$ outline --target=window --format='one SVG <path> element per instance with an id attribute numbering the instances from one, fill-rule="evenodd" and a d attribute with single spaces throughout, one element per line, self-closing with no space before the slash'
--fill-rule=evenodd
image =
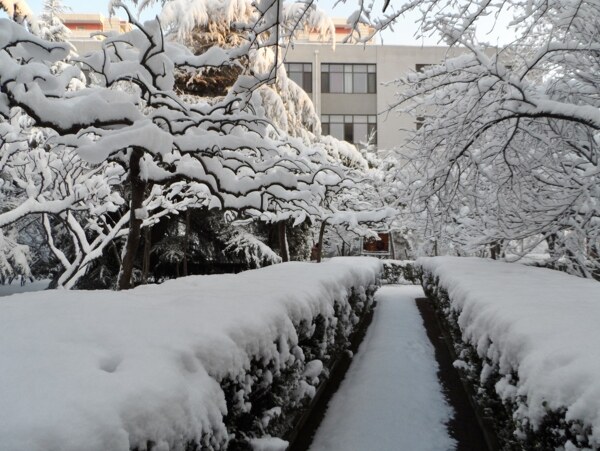
<path id="1" fill-rule="evenodd" d="M 335 138 L 356 144 L 366 143 L 369 137 L 373 136 L 373 143 L 376 143 L 376 129 L 377 127 L 375 115 L 322 115 L 322 134 L 334 136 Z"/>
<path id="2" fill-rule="evenodd" d="M 416 119 L 416 130 L 418 130 L 422 128 L 424 124 L 425 120 L 425 117 L 423 116 L 417 116 Z"/>
<path id="3" fill-rule="evenodd" d="M 304 91 L 308 93 L 312 93 L 312 63 L 285 63 L 285 67 L 288 77 L 301 87 Z"/>
<path id="4" fill-rule="evenodd" d="M 321 91 L 324 93 L 376 93 L 376 65 L 372 64 L 321 64 Z"/>
<path id="5" fill-rule="evenodd" d="M 422 72 L 427 68 L 433 66 L 433 64 L 416 64 L 415 67 L 416 72 Z"/>

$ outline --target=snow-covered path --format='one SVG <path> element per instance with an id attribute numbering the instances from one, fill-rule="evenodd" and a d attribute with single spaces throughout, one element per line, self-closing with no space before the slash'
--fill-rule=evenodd
<path id="1" fill-rule="evenodd" d="M 436 374 L 437 370 L 433 347 L 428 338 L 414 299 L 423 296 L 422 288 L 413 286 L 384 286 L 376 294 L 378 304 L 373 321 L 339 389 L 329 404 L 327 412 L 311 446 L 311 451 L 442 451 L 454 449 L 455 443 L 448 433 L 445 424 L 452 417 L 452 410 L 445 400 Z"/>

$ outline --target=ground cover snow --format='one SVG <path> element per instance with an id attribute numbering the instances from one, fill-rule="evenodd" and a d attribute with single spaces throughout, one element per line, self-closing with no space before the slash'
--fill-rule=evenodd
<path id="1" fill-rule="evenodd" d="M 454 441 L 449 435 L 445 425 L 452 415 L 452 410 L 445 400 L 437 376 L 437 365 L 432 347 L 426 333 L 414 299 L 423 296 L 422 288 L 413 286 L 384 286 L 376 294 L 377 305 L 373 321 L 358 351 L 340 388 L 331 401 L 324 420 L 316 435 L 310 451 L 363 451 L 367 450 L 388 451 L 408 450 L 415 451 L 439 451 L 454 449 Z"/>
<path id="2" fill-rule="evenodd" d="M 267 406 L 260 410 L 250 402 L 259 390 L 269 393 L 282 373 L 296 375 L 298 379 L 279 398 L 301 401 L 311 394 L 321 375 L 322 363 L 314 358 L 327 350 L 302 348 L 298 342 L 323 333 L 317 344 L 328 345 L 335 337 L 325 334 L 332 329 L 339 335 L 341 326 L 351 327 L 356 305 L 349 305 L 349 299 L 355 303 L 368 302 L 365 291 L 372 290 L 381 270 L 381 262 L 371 258 L 343 258 L 321 263 L 287 263 L 234 275 L 194 276 L 120 292 L 55 290 L 15 295 L 0 301 L 0 448 L 13 451 L 128 450 L 134 448 L 144 450 L 153 442 L 153 450 L 184 449 L 187 442 L 193 441 L 219 448 L 232 438 L 223 418 L 230 402 L 230 416 L 251 412 L 265 431 L 288 406 Z M 320 331 L 315 332 L 314 319 L 322 318 Z M 227 394 L 220 384 L 227 383 Z"/>
<path id="3" fill-rule="evenodd" d="M 600 449 L 600 329 L 597 322 L 600 317 L 600 283 L 551 270 L 473 258 L 438 257 L 417 260 L 425 274 L 425 287 L 442 305 L 446 317 L 455 318 L 464 342 L 475 351 L 482 363 L 481 367 L 473 366 L 473 362 L 458 360 L 457 365 L 480 371 L 475 376 L 481 386 L 490 385 L 495 394 L 504 402 L 517 426 L 514 437 L 525 440 L 532 446 L 544 439 L 543 449 Z M 463 358 L 468 360 L 466 351 Z"/>

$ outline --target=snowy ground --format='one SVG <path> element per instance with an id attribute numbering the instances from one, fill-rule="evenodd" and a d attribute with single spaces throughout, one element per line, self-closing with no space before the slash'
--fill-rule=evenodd
<path id="1" fill-rule="evenodd" d="M 438 379 L 434 350 L 427 336 L 414 299 L 423 296 L 422 288 L 411 286 L 385 286 L 379 290 L 376 296 L 378 304 L 373 321 L 340 388 L 329 404 L 328 411 L 311 447 L 311 451 L 363 451 L 368 450 L 387 451 L 441 451 L 454 449 L 454 441 L 449 435 L 444 424 L 452 417 L 452 410 L 444 399 Z"/>
<path id="2" fill-rule="evenodd" d="M 19 280 L 14 280 L 12 284 L 0 285 L 0 297 L 14 294 L 19 293 L 32 292 L 44 290 L 49 286 L 50 280 L 48 279 L 41 280 L 37 280 L 33 282 L 27 282 L 25 285 L 21 286 Z"/>

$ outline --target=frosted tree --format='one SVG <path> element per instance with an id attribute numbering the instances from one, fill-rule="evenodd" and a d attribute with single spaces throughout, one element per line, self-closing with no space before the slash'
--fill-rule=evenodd
<path id="1" fill-rule="evenodd" d="M 249 209 L 266 209 L 274 202 L 286 203 L 291 208 L 309 209 L 319 202 L 322 184 L 331 182 L 323 173 L 336 173 L 327 163 L 326 157 L 280 134 L 263 114 L 259 96 L 254 90 L 269 79 L 269 75 L 251 74 L 240 76 L 228 94 L 216 103 L 188 103 L 173 92 L 175 68 L 201 68 L 228 64 L 239 55 L 239 48 L 230 52 L 216 48 L 196 57 L 180 45 L 166 42 L 157 21 L 140 24 L 130 16 L 137 29 L 129 33 L 105 39 L 101 53 L 83 58 L 81 62 L 102 81 L 102 86 L 81 89 L 74 94 L 68 92 L 67 85 L 77 71 L 73 66 L 54 74 L 51 65 L 66 56 L 67 46 L 39 40 L 12 22 L 5 21 L 7 31 L 0 46 L 0 80 L 3 92 L 1 112 L 12 106 L 22 107 L 37 124 L 53 130 L 57 135 L 57 142 L 75 149 L 79 157 L 93 165 L 111 161 L 124 166 L 128 179 L 130 196 L 129 205 L 130 216 L 119 287 L 129 288 L 142 225 L 149 215 L 145 202 L 148 190 L 168 187 L 183 180 L 191 186 L 197 186 L 209 208 L 232 209 L 239 212 Z M 21 54 L 29 57 L 25 66 L 19 63 Z M 15 79 L 10 76 L 18 70 L 25 76 Z M 269 18 L 269 11 L 261 11 L 262 16 Z M 264 37 L 257 37 L 255 42 L 260 45 Z"/>
<path id="2" fill-rule="evenodd" d="M 44 0 L 43 9 L 38 22 L 39 36 L 48 41 L 57 42 L 66 42 L 69 36 L 70 31 L 64 24 L 60 17 L 60 15 L 68 11 L 61 0 Z"/>
<path id="3" fill-rule="evenodd" d="M 35 27 L 36 19 L 32 11 L 26 1 L 22 0 L 0 0 L 0 9 L 4 10 L 12 19 L 21 24 L 26 23 Z"/>
<path id="4" fill-rule="evenodd" d="M 26 245 L 18 244 L 14 231 L 7 236 L 0 229 L 0 284 L 10 283 L 14 279 L 19 276 L 24 279 L 31 277 L 31 271 L 29 265 L 29 249 Z"/>
<path id="5" fill-rule="evenodd" d="M 460 221 L 455 242 L 462 240 L 472 247 L 527 240 L 533 247 L 542 240 L 546 242 L 555 263 L 574 273 L 587 277 L 598 276 L 600 265 L 598 249 L 600 245 L 598 171 L 600 117 L 598 111 L 598 39 L 592 24 L 600 17 L 600 10 L 594 2 L 529 1 L 473 2 L 462 5 L 444 1 L 413 1 L 402 6 L 399 12 L 415 9 L 423 10 L 422 33 L 439 33 L 449 44 L 462 46 L 466 51 L 464 55 L 403 78 L 399 106 L 409 114 L 425 114 L 426 120 L 413 142 L 416 176 L 411 184 L 410 201 L 422 212 L 429 210 L 435 215 L 445 215 L 449 221 Z M 512 44 L 495 52 L 484 49 L 476 38 L 475 29 L 484 16 L 514 13 L 513 26 L 517 37 Z"/>
<path id="6" fill-rule="evenodd" d="M 161 3 L 163 7 L 160 18 L 167 31 L 167 35 L 188 46 L 197 54 L 202 54 L 216 45 L 228 49 L 238 48 L 251 40 L 256 26 L 239 26 L 240 22 L 260 25 L 262 11 L 276 9 L 280 18 L 278 26 L 269 31 L 269 39 L 257 49 L 252 49 L 233 67 L 229 66 L 194 72 L 186 71 L 177 78 L 179 88 L 194 96 L 215 96 L 224 95 L 244 69 L 252 74 L 268 74 L 270 81 L 258 87 L 256 91 L 260 94 L 265 113 L 279 132 L 300 139 L 303 145 L 318 149 L 319 153 L 326 152 L 331 166 L 366 167 L 366 161 L 353 145 L 329 137 L 321 136 L 320 122 L 310 98 L 298 85 L 288 78 L 282 63 L 287 43 L 300 28 L 319 31 L 324 39 L 331 39 L 335 32 L 332 21 L 313 4 L 265 1 L 257 8 L 249 1 L 209 1 L 203 0 L 183 1 L 172 0 L 162 2 L 138 2 L 140 10 L 154 3 Z M 285 262 L 289 257 L 286 235 L 288 228 L 321 216 L 318 208 L 312 208 L 312 212 L 274 203 L 269 215 L 260 212 L 256 215 L 259 220 L 277 224 L 278 246 Z"/>

